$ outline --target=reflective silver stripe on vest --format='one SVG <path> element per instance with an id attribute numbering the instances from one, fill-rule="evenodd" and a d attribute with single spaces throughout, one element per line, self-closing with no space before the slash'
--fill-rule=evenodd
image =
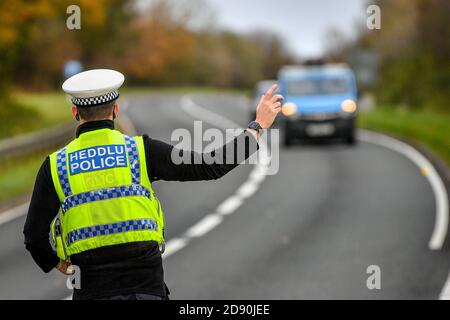
<path id="1" fill-rule="evenodd" d="M 57 173 L 62 190 L 65 197 L 69 197 L 72 193 L 71 188 L 69 183 L 67 167 L 67 162 L 66 147 L 62 148 L 64 149 L 59 150 L 56 156 L 56 163 Z"/>
<path id="2" fill-rule="evenodd" d="M 140 172 L 141 174 L 139 159 L 139 154 L 137 146 L 137 144 L 134 138 L 124 135 L 125 139 L 127 152 L 130 165 L 131 172 L 132 178 L 132 184 L 140 184 Z"/>
<path id="3" fill-rule="evenodd" d="M 149 190 L 145 187 L 141 185 L 128 185 L 126 186 L 112 187 L 103 189 L 95 190 L 73 195 L 68 197 L 63 200 L 61 204 L 61 208 L 63 213 L 67 212 L 70 209 L 77 206 L 88 203 L 105 200 L 124 197 L 139 196 L 144 196 L 151 200 L 151 194 Z"/>
<path id="4" fill-rule="evenodd" d="M 82 228 L 69 232 L 66 238 L 66 243 L 68 247 L 74 243 L 81 240 L 89 239 L 93 237 L 108 235 L 127 232 L 132 231 L 143 231 L 147 230 L 158 231 L 158 227 L 156 221 L 147 218 L 145 219 L 141 219 L 122 221 L 115 223 L 106 224 L 98 225 Z"/>

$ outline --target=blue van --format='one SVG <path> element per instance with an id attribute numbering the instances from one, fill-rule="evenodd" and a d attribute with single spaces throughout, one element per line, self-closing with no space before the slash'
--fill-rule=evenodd
<path id="1" fill-rule="evenodd" d="M 284 141 L 285 145 L 290 145 L 294 139 L 340 137 L 350 144 L 355 143 L 355 132 L 357 109 L 357 90 L 355 78 L 351 69 L 346 64 L 333 64 L 318 66 L 286 66 L 279 71 L 278 78 L 281 93 L 285 98 L 282 110 L 284 117 L 285 130 Z"/>

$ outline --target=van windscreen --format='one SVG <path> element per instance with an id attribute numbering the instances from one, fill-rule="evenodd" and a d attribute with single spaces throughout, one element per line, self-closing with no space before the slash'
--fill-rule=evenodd
<path id="1" fill-rule="evenodd" d="M 287 94 L 291 96 L 300 96 L 323 95 L 327 95 L 348 93 L 350 91 L 350 87 L 348 79 L 340 78 L 310 78 L 312 79 L 291 80 L 286 83 Z"/>

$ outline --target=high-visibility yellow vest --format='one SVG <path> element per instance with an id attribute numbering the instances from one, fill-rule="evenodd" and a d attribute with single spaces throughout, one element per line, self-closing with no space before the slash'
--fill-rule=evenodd
<path id="1" fill-rule="evenodd" d="M 54 186 L 62 205 L 58 214 L 51 225 L 51 239 L 58 256 L 63 260 L 68 260 L 70 256 L 84 251 L 101 247 L 132 242 L 154 240 L 160 244 L 164 244 L 164 217 L 159 201 L 155 196 L 148 177 L 143 137 L 129 137 L 111 129 L 101 129 L 83 133 L 65 147 L 50 155 L 51 173 Z"/>

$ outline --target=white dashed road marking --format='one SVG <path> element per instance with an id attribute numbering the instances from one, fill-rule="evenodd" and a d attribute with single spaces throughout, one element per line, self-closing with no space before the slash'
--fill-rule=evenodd
<path id="1" fill-rule="evenodd" d="M 449 218 L 448 207 L 448 199 L 445 187 L 440 177 L 431 163 L 420 153 L 415 149 L 407 144 L 393 138 L 380 134 L 364 130 L 359 130 L 359 140 L 377 144 L 403 154 L 416 164 L 429 182 L 434 192 L 436 204 L 436 215 L 435 226 L 429 244 L 430 250 L 437 250 L 441 249 L 446 238 Z M 267 152 L 262 152 L 260 160 L 250 174 L 248 180 L 238 188 L 234 194 L 220 203 L 214 212 L 206 216 L 188 229 L 182 237 L 174 238 L 167 242 L 163 257 L 166 258 L 186 247 L 191 239 L 203 236 L 218 226 L 225 218 L 224 216 L 232 214 L 243 204 L 244 200 L 252 196 L 259 188 L 261 183 L 265 180 L 270 160 Z M 196 104 L 188 96 L 184 96 L 180 101 L 181 108 L 195 119 L 199 119 L 219 128 L 225 129 L 240 128 L 238 124 L 226 118 Z M 25 203 L 0 214 L 0 225 L 5 224 L 26 214 L 30 203 Z M 440 295 L 440 299 L 450 299 L 450 275 Z M 129 128 L 136 132 L 130 120 L 126 117 L 125 122 Z M 260 142 L 260 150 L 268 147 Z M 63 299 L 71 299 L 70 295 Z"/>
<path id="2" fill-rule="evenodd" d="M 187 236 L 185 237 L 193 238 L 200 237 L 204 235 L 213 229 L 221 223 L 223 219 L 222 216 L 215 214 L 209 214 L 203 218 L 198 222 L 187 230 L 185 234 Z"/>
<path id="3" fill-rule="evenodd" d="M 220 203 L 214 211 L 203 218 L 187 230 L 182 237 L 169 240 L 166 245 L 166 250 L 162 257 L 166 258 L 185 247 L 192 239 L 203 236 L 221 224 L 225 218 L 223 217 L 234 213 L 244 202 L 244 200 L 250 197 L 258 190 L 261 183 L 265 180 L 268 166 L 271 162 L 267 152 L 261 152 L 259 161 L 251 172 L 247 180 L 237 189 L 235 193 Z M 240 128 L 240 125 L 222 116 L 200 106 L 194 103 L 188 96 L 184 96 L 180 101 L 181 108 L 195 119 L 201 120 L 221 129 L 235 129 Z M 264 142 L 260 142 L 260 150 L 266 150 L 267 146 Z M 182 243 L 182 245 L 177 244 Z"/>

